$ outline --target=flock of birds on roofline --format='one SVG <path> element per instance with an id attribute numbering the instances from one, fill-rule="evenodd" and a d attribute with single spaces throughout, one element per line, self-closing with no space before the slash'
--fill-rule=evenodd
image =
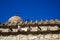
<path id="1" fill-rule="evenodd" d="M 36 20 L 37 21 L 28 20 L 28 19 L 24 22 L 21 17 L 20 17 L 16 15 L 17 16 L 13 16 L 10 18 L 9 19 L 7 22 L 3 23 L 3 25 L 9 25 L 7 26 L 15 25 L 13 26 L 19 25 L 24 26 L 29 25 L 33 26 L 36 25 L 34 26 L 39 25 L 59 25 L 60 24 L 60 20 L 57 19 L 53 20 L 54 19 L 48 20 L 46 19 L 45 21 L 41 20 L 40 21 Z"/>

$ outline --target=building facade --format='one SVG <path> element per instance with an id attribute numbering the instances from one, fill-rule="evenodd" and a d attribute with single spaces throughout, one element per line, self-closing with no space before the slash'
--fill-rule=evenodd
<path id="1" fill-rule="evenodd" d="M 27 20 L 24 22 L 21 17 L 17 16 L 11 16 L 13 17 L 9 18 L 10 19 L 6 22 L 2 24 L 0 24 L 0 40 L 60 40 L 60 20 L 57 19 L 53 20 L 54 19 L 49 20 L 45 19 L 47 20 L 43 20 L 37 21 L 39 20 L 34 21 L 30 20 Z"/>

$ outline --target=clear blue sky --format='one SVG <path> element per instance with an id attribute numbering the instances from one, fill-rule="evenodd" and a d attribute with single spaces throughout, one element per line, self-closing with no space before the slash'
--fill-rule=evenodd
<path id="1" fill-rule="evenodd" d="M 18 15 L 22 17 L 23 20 L 29 19 L 30 20 L 39 20 L 44 19 L 42 20 L 49 19 L 60 19 L 60 0 L 0 0 L 0 22 L 5 22 L 6 21 L 12 16 L 16 15 L 16 12 L 18 12 Z"/>

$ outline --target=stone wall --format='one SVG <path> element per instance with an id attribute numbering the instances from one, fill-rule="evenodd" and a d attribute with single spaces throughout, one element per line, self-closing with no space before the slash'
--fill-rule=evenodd
<path id="1" fill-rule="evenodd" d="M 0 36 L 0 40 L 60 40 L 60 34 L 54 34 L 48 33 L 50 34 L 30 34 L 26 35 L 24 34 L 14 35 L 4 36 Z"/>
<path id="2" fill-rule="evenodd" d="M 55 34 L 51 33 L 46 33 L 48 34 L 42 33 L 44 34 L 25 34 L 13 35 L 4 36 L 0 35 L 0 40 L 60 40 L 60 33 L 53 33 Z M 58 30 L 58 27 L 56 26 L 54 27 L 49 27 L 49 30 Z M 40 27 L 42 30 L 43 31 L 47 30 L 47 26 Z M 2 32 L 8 32 L 8 29 L 3 29 Z M 17 29 L 13 29 L 13 32 L 17 32 Z M 34 30 L 31 31 L 35 31 L 35 28 L 31 28 Z M 36 30 L 37 30 L 37 29 L 36 28 Z"/>

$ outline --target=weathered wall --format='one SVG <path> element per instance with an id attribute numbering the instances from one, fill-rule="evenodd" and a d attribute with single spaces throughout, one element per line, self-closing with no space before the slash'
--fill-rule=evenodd
<path id="1" fill-rule="evenodd" d="M 21 35 L 17 35 L 13 36 L 14 35 L 7 36 L 0 36 L 0 40 L 60 40 L 60 34 L 36 34 L 38 35 L 28 34 L 29 35 L 19 34 Z"/>
<path id="2" fill-rule="evenodd" d="M 42 34 L 34 34 L 36 35 L 30 34 L 24 34 L 14 35 L 4 36 L 0 36 L 0 40 L 60 40 L 60 33 L 55 34 L 57 33 L 52 34 L 54 33 L 45 33 L 47 34 L 44 33 Z M 55 27 L 49 27 L 50 30 L 57 30 L 58 29 L 56 25 Z M 43 26 L 45 27 L 41 27 L 42 31 L 48 30 L 47 29 L 47 27 Z M 8 29 L 4 29 L 3 32 L 6 32 L 4 31 L 8 32 Z M 17 32 L 17 29 L 13 29 L 13 32 Z M 31 28 L 34 30 L 31 31 L 35 31 L 35 28 Z"/>

